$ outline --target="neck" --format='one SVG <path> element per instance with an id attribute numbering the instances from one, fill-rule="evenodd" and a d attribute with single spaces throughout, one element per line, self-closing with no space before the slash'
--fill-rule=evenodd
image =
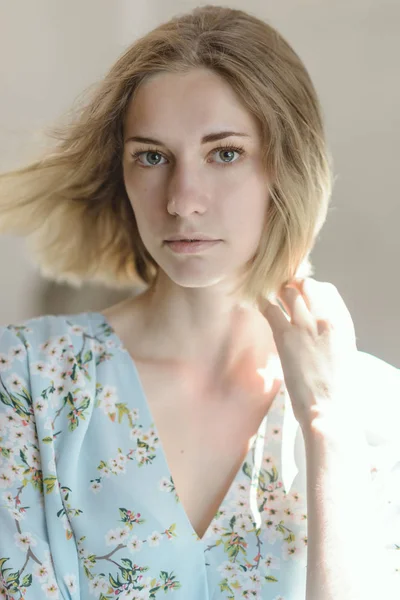
<path id="1" fill-rule="evenodd" d="M 227 360 L 232 360 L 247 347 L 251 345 L 255 348 L 269 348 L 273 343 L 272 333 L 267 322 L 256 308 L 224 293 L 219 286 L 200 288 L 184 288 L 175 284 L 166 278 L 159 278 L 153 287 L 128 302 L 125 311 L 125 319 L 128 329 L 130 315 L 135 328 L 129 335 L 140 339 L 140 354 L 158 360 L 175 361 L 182 364 L 200 364 L 205 368 L 213 366 Z"/>

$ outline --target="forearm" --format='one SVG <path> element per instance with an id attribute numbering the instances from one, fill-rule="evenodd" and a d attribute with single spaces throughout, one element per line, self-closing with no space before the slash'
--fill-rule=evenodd
<path id="1" fill-rule="evenodd" d="M 316 422 L 303 430 L 307 460 L 308 561 L 307 568 L 306 600 L 375 600 L 379 597 L 391 600 L 389 578 L 384 562 L 383 549 L 379 537 L 379 526 L 372 495 L 372 485 L 365 437 L 357 427 L 344 426 L 344 422 L 328 425 L 324 421 Z"/>

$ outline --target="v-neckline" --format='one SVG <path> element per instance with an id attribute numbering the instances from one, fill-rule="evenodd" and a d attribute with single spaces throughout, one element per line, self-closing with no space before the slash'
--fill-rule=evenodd
<path id="1" fill-rule="evenodd" d="M 245 464 L 248 463 L 259 439 L 264 439 L 264 433 L 266 430 L 266 422 L 274 401 L 273 401 L 267 412 L 262 419 L 257 431 L 244 458 L 234 476 L 223 498 L 211 520 L 201 537 L 197 533 L 180 498 L 175 487 L 175 492 L 178 499 L 178 506 L 184 520 L 192 536 L 199 542 L 204 544 L 209 533 L 216 520 L 217 515 L 227 503 L 232 494 L 232 489 L 241 477 Z M 106 325 L 118 348 L 127 355 L 130 367 L 133 371 L 142 397 L 142 403 L 145 409 L 148 421 L 153 428 L 158 440 L 160 455 L 166 473 L 175 486 L 175 482 L 172 473 L 161 437 L 143 386 L 139 372 L 135 361 L 123 342 L 116 332 L 106 316 L 100 312 L 90 312 L 89 315 L 93 315 L 100 319 Z M 275 397 L 279 396 L 279 390 Z M 256 475 L 255 479 L 259 478 Z"/>

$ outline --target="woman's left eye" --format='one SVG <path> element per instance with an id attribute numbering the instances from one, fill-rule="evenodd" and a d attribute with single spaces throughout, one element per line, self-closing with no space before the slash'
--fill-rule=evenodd
<path id="1" fill-rule="evenodd" d="M 230 147 L 227 146 L 225 147 L 216 148 L 213 152 L 213 154 L 218 156 L 222 159 L 221 163 L 229 164 L 235 162 L 239 157 L 235 158 L 235 154 L 239 155 L 243 155 L 244 149 L 240 147 Z M 217 160 L 216 162 L 221 162 Z"/>

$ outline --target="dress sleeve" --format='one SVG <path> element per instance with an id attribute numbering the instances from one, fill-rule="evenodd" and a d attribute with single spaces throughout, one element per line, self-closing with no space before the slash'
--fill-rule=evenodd
<path id="1" fill-rule="evenodd" d="M 360 352 L 361 379 L 363 380 L 360 411 L 365 419 L 365 429 L 370 451 L 371 476 L 376 504 L 376 515 L 379 519 L 381 537 L 389 580 L 388 582 L 382 582 L 382 592 L 388 593 L 386 597 L 390 600 L 400 598 L 400 370 L 380 359 L 369 354 Z"/>
<path id="2" fill-rule="evenodd" d="M 56 579 L 47 531 L 44 498 L 44 487 L 47 483 L 43 481 L 39 447 L 36 431 L 34 405 L 41 400 L 32 396 L 27 349 L 28 347 L 16 326 L 0 327 L 0 598 L 23 598 L 27 600 L 37 600 L 43 598 L 67 599 L 62 594 Z"/>

